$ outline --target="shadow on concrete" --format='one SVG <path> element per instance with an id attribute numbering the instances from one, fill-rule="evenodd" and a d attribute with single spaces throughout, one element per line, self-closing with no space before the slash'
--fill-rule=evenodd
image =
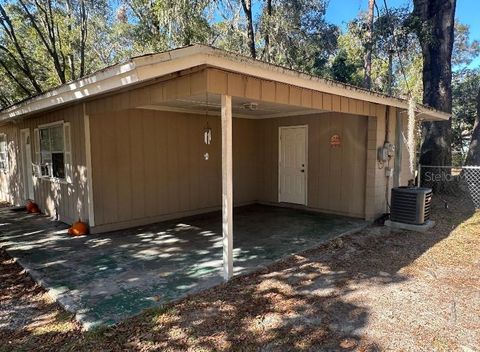
<path id="1" fill-rule="evenodd" d="M 221 214 L 217 212 L 104 234 L 73 238 L 67 235 L 66 227 L 63 223 L 49 221 L 45 218 L 17 212 L 2 211 L 0 218 L 2 232 L 0 244 L 25 267 L 36 280 L 49 289 L 68 310 L 76 312 L 78 319 L 87 326 L 91 324 L 111 324 L 136 314 L 147 308 L 157 306 L 186 295 L 221 283 L 222 253 L 221 228 Z M 342 233 L 363 227 L 366 223 L 360 220 L 276 207 L 254 205 L 235 209 L 234 246 L 235 274 L 244 273 L 270 264 L 274 261 L 297 252 L 313 247 Z"/>

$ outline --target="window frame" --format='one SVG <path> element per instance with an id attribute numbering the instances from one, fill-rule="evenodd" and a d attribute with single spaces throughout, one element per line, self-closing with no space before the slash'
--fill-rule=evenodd
<path id="1" fill-rule="evenodd" d="M 66 144 L 71 142 L 70 127 L 70 123 L 63 120 L 50 123 L 38 125 L 34 130 L 34 139 L 38 138 L 38 140 L 34 141 L 35 145 L 35 164 L 39 167 L 40 173 L 37 177 L 42 180 L 66 184 L 71 183 L 71 178 L 70 173 L 66 170 L 71 168 L 71 146 Z M 41 130 L 52 129 L 59 126 L 62 130 L 63 146 L 63 159 L 65 178 L 55 177 L 53 174 L 53 159 L 52 154 L 61 152 L 59 151 L 53 151 L 43 152 L 41 147 L 42 143 L 41 134 Z M 50 163 L 42 163 L 42 153 L 50 153 L 51 159 Z M 49 175 L 42 174 L 41 170 L 44 165 L 47 165 L 48 169 Z M 67 131 L 68 129 L 68 136 L 66 136 Z M 51 145 L 51 139 L 49 140 Z M 68 153 L 68 159 L 66 158 Z"/>

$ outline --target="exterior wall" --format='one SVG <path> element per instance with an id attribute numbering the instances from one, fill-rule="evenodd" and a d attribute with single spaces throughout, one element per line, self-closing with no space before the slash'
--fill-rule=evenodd
<path id="1" fill-rule="evenodd" d="M 383 214 L 389 211 L 388 204 L 390 197 L 390 190 L 393 186 L 393 177 L 386 177 L 385 170 L 386 167 L 394 168 L 395 164 L 395 158 L 384 164 L 378 162 L 377 157 L 378 149 L 382 147 L 386 141 L 395 144 L 396 135 L 395 131 L 396 121 L 396 108 L 390 107 L 386 113 L 386 106 L 377 105 L 368 120 L 367 165 L 367 171 L 365 207 L 365 218 L 369 220 L 373 220 L 379 217 Z M 386 124 L 387 120 L 387 112 L 388 114 L 388 129 Z"/>
<path id="2" fill-rule="evenodd" d="M 388 202 L 390 195 L 390 189 L 393 185 L 393 177 L 386 178 L 384 167 L 377 162 L 377 151 L 387 139 L 390 143 L 395 143 L 395 122 L 396 108 L 389 107 L 389 117 L 388 136 L 386 136 L 386 106 L 378 104 L 321 92 L 268 80 L 243 75 L 218 69 L 208 68 L 207 73 L 207 91 L 215 93 L 224 94 L 280 104 L 285 104 L 361 116 L 368 116 L 368 130 L 366 178 L 364 215 L 366 219 L 373 220 L 388 211 Z M 396 160 L 390 160 L 389 167 L 393 168 Z"/>
<path id="3" fill-rule="evenodd" d="M 212 145 L 206 146 L 203 142 L 203 130 L 206 124 L 205 116 L 140 109 L 132 109 L 118 112 L 90 115 L 95 233 L 219 209 L 221 204 L 221 143 L 220 118 L 209 116 L 209 125 L 212 129 Z M 261 120 L 234 118 L 233 132 L 234 182 L 234 203 L 238 205 L 256 202 L 278 202 L 278 126 L 309 124 L 308 206 L 313 209 L 360 217 L 364 217 L 365 177 L 367 118 L 333 113 L 314 115 Z M 342 148 L 330 148 L 329 139 L 331 133 L 339 133 L 342 137 Z M 204 160 L 203 154 L 209 152 L 209 160 Z"/>
<path id="4" fill-rule="evenodd" d="M 220 119 L 216 117 L 209 117 L 208 122 L 212 130 L 212 145 L 206 146 L 203 141 L 203 131 L 206 125 L 206 116 L 138 109 L 90 115 L 92 161 L 93 193 L 96 231 L 102 231 L 178 217 L 185 215 L 217 209 L 221 204 L 221 142 Z M 253 120 L 234 119 L 234 172 L 235 204 L 244 204 L 256 201 L 257 187 L 257 134 Z M 205 160 L 203 155 L 209 152 L 209 159 Z"/>
<path id="5" fill-rule="evenodd" d="M 20 204 L 25 200 L 24 197 L 25 192 L 23 186 L 21 170 L 21 163 L 18 162 L 17 155 L 20 155 L 18 140 L 19 140 L 19 130 L 17 126 L 11 123 L 6 125 L 0 126 L 0 133 L 4 133 L 7 139 L 8 161 L 8 169 L 5 171 L 0 171 L 0 201 L 8 202 L 16 205 Z"/>
<path id="6" fill-rule="evenodd" d="M 388 107 L 388 115 L 389 113 L 387 136 L 387 141 L 392 144 L 396 145 L 396 122 L 397 108 L 393 107 Z M 381 176 L 384 181 L 384 188 L 383 197 L 384 201 L 389 203 L 385 206 L 385 212 L 390 212 L 391 188 L 395 187 L 394 186 L 394 180 L 393 173 L 388 177 L 385 176 L 385 167 Z M 394 155 L 391 160 L 385 165 L 394 170 L 396 160 Z M 385 186 L 388 186 L 388 188 L 385 192 Z"/>
<path id="7" fill-rule="evenodd" d="M 168 77 L 147 86 L 99 98 L 85 103 L 85 113 L 89 115 L 89 128 L 86 132 L 83 106 L 79 104 L 1 127 L 9 136 L 9 147 L 13 155 L 19 155 L 18 141 L 20 128 L 29 128 L 32 138 L 34 128 L 41 124 L 62 120 L 70 122 L 72 134 L 72 162 L 74 166 L 74 181 L 71 185 L 38 178 L 34 181 L 35 199 L 42 209 L 66 222 L 71 222 L 80 217 L 88 221 L 88 204 L 85 133 L 90 133 L 93 195 L 92 210 L 95 216 L 96 231 L 112 230 L 212 210 L 219 208 L 221 199 L 221 134 L 219 117 L 209 117 L 209 124 L 213 131 L 213 144 L 207 147 L 202 142 L 206 116 L 134 108 L 150 106 L 181 97 L 203 94 L 207 91 L 258 100 L 332 111 L 327 113 L 264 120 L 234 119 L 234 195 L 236 205 L 259 201 L 266 202 L 278 202 L 278 126 L 309 124 L 308 207 L 318 210 L 373 219 L 387 211 L 387 183 L 390 188 L 394 180 L 385 178 L 385 171 L 377 161 L 377 149 L 383 145 L 385 138 L 395 144 L 395 108 L 390 109 L 389 135 L 385 136 L 386 125 L 385 106 L 210 68 L 206 68 L 175 77 Z M 24 201 L 24 192 L 19 165 L 12 165 L 8 175 L 0 175 L 0 196 L 18 204 Z M 334 131 L 342 136 L 342 148 L 329 148 L 328 139 Z M 408 164 L 407 152 L 403 154 L 402 165 Z M 402 181 L 406 176 L 407 167 L 402 166 Z M 207 150 L 210 155 L 208 162 L 202 157 Z"/>
<path id="8" fill-rule="evenodd" d="M 197 95 L 206 96 L 207 69 L 202 70 L 187 70 L 174 75 L 170 75 L 148 83 L 144 86 L 138 87 L 106 96 L 100 97 L 86 103 L 86 114 L 93 115 L 110 112 L 146 107 L 180 98 L 184 98 Z"/>
<path id="9" fill-rule="evenodd" d="M 88 220 L 85 154 L 85 140 L 83 110 L 81 103 L 77 105 L 52 112 L 46 113 L 22 120 L 15 124 L 0 127 L 0 132 L 7 130 L 10 151 L 9 160 L 10 166 L 8 175 L 0 176 L 1 186 L 1 198 L 7 200 L 16 205 L 24 204 L 26 199 L 20 150 L 20 130 L 29 128 L 32 141 L 32 161 L 35 161 L 35 153 L 33 140 L 34 136 L 34 129 L 41 125 L 58 121 L 71 122 L 71 136 L 73 179 L 71 184 L 42 178 L 34 178 L 34 200 L 40 206 L 41 211 L 66 223 L 71 223 L 79 218 L 83 220 Z"/>
<path id="10" fill-rule="evenodd" d="M 139 108 L 149 106 L 192 96 L 204 96 L 207 92 L 215 94 L 226 94 L 237 97 L 267 102 L 328 111 L 346 113 L 356 115 L 371 116 L 378 104 L 332 94 L 325 93 L 269 80 L 244 75 L 214 68 L 202 68 L 195 71 L 188 70 L 167 77 L 163 77 L 142 87 L 138 87 L 106 96 L 101 97 L 86 103 L 86 111 L 88 115 Z"/>
<path id="11" fill-rule="evenodd" d="M 259 120 L 262 135 L 259 139 L 264 142 L 261 151 L 262 178 L 259 196 L 259 201 L 274 203 L 278 201 L 279 126 L 308 125 L 308 160 L 307 193 L 307 207 L 323 211 L 357 217 L 364 217 L 365 197 L 367 118 L 353 115 L 337 113 L 324 113 L 320 114 Z M 329 140 L 332 134 L 340 134 L 342 146 L 333 148 L 329 145 Z"/>

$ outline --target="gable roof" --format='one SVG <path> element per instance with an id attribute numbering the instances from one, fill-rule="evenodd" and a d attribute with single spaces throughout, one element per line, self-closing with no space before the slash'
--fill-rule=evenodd
<path id="1" fill-rule="evenodd" d="M 375 103 L 408 109 L 408 100 L 395 97 L 331 80 L 303 73 L 265 62 L 215 48 L 210 46 L 196 44 L 189 46 L 158 53 L 144 55 L 132 58 L 127 62 L 111 66 L 77 80 L 62 85 L 39 95 L 27 99 L 0 111 L 0 123 L 12 120 L 35 113 L 52 109 L 66 104 L 72 103 L 145 82 L 165 75 L 203 65 L 227 70 L 270 80 L 282 82 L 305 88 Z M 417 103 L 416 110 L 425 120 L 447 120 L 451 115 Z"/>

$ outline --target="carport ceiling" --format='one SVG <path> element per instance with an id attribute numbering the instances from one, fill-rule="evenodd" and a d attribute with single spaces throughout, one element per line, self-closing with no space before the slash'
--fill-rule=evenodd
<path id="1" fill-rule="evenodd" d="M 244 98 L 232 97 L 232 111 L 234 117 L 258 119 L 272 118 L 286 116 L 293 116 L 326 112 L 324 110 L 312 109 L 306 109 L 302 107 L 259 101 Z M 208 96 L 204 95 L 191 96 L 183 98 L 179 98 L 156 105 L 149 105 L 138 107 L 144 109 L 167 111 L 173 111 L 196 114 L 203 114 L 207 113 L 210 115 L 219 116 L 221 108 L 220 95 L 214 94 L 208 94 Z"/>

